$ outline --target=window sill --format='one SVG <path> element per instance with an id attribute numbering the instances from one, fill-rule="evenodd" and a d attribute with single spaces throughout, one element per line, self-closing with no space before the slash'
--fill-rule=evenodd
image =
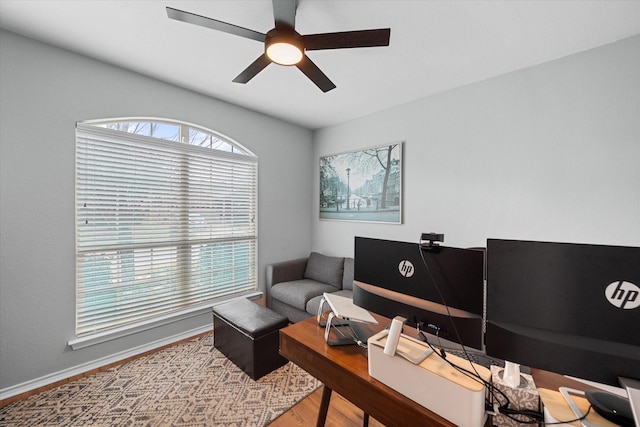
<path id="1" fill-rule="evenodd" d="M 212 307 L 219 304 L 230 301 L 230 299 L 225 300 L 215 301 L 206 305 L 202 305 L 195 308 L 188 309 L 162 316 L 156 318 L 126 326 L 73 339 L 68 342 L 69 347 L 74 351 L 134 334 L 144 331 L 204 314 L 211 311 Z M 253 292 L 236 298 L 258 299 L 262 296 L 262 292 Z"/>

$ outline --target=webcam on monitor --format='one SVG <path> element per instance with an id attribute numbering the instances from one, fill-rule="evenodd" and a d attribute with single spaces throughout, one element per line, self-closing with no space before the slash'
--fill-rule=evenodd
<path id="1" fill-rule="evenodd" d="M 434 233 L 422 233 L 420 240 L 420 247 L 424 250 L 436 252 L 439 250 L 439 246 L 437 242 L 444 242 L 444 234 Z"/>

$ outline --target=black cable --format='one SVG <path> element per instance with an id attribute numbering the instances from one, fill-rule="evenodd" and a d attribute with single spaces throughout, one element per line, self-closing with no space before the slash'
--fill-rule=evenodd
<path id="1" fill-rule="evenodd" d="M 510 419 L 523 424 L 535 424 L 552 425 L 569 423 L 584 420 L 591 411 L 591 405 L 582 417 L 567 421 L 562 421 L 551 423 L 544 423 L 544 415 L 541 411 L 527 410 L 517 410 L 508 408 L 511 402 L 507 395 L 500 389 L 492 383 L 483 379 L 477 371 L 463 343 L 445 299 L 439 288 L 423 253 L 422 247 L 419 247 L 421 258 L 429 276 L 446 310 L 457 339 L 461 346 L 467 360 L 470 362 L 473 372 L 470 371 L 465 368 L 458 366 L 446 358 L 446 353 L 444 348 L 436 349 L 428 340 L 425 334 L 421 331 L 420 326 L 421 322 L 416 322 L 419 337 L 440 357 L 452 367 L 472 379 L 484 385 L 488 389 L 491 396 L 499 405 L 500 401 L 495 393 L 498 392 L 504 399 L 506 403 L 498 406 L 498 413 L 503 415 Z M 436 326 L 436 337 L 440 343 L 439 333 L 441 329 Z M 516 415 L 522 416 L 530 418 L 530 420 L 522 420 L 516 417 Z M 489 401 L 489 405 L 493 406 Z"/>
<path id="2" fill-rule="evenodd" d="M 424 252 L 420 246 L 420 254 L 422 261 L 433 284 L 445 308 L 452 327 L 454 331 L 455 336 L 460 344 L 465 355 L 468 361 L 471 357 L 469 356 L 465 346 L 462 342 L 462 340 L 449 309 L 449 307 L 442 293 L 424 256 Z M 476 371 L 475 373 L 480 377 L 479 373 Z"/>
<path id="3" fill-rule="evenodd" d="M 335 325 L 331 324 L 331 326 L 335 331 L 336 333 L 340 335 L 344 338 L 353 341 L 353 343 L 363 348 L 367 349 L 367 343 L 362 342 L 359 338 L 357 334 L 353 329 L 350 324 L 344 325 Z M 348 326 L 350 331 L 351 331 L 351 336 L 348 336 L 339 328 L 344 326 Z"/>
<path id="4" fill-rule="evenodd" d="M 454 321 L 447 303 L 424 256 L 423 250 L 420 246 L 419 248 L 421 259 L 434 286 L 445 308 L 456 337 L 462 348 L 467 360 L 471 359 L 462 340 Z M 483 384 L 487 385 L 487 383 L 480 375 L 475 368 L 474 364 L 471 363 L 475 375 Z M 442 351 L 443 353 L 439 355 L 446 361 L 455 367 L 456 366 L 446 359 L 446 352 Z M 509 404 L 509 399 L 503 394 Z M 427 340 L 423 333 L 422 336 Z M 489 387 L 494 388 L 491 384 Z M 493 393 L 491 397 L 495 397 Z"/>
<path id="5" fill-rule="evenodd" d="M 455 369 L 487 387 L 491 396 L 500 404 L 498 397 L 495 393 L 496 391 L 503 396 L 506 402 L 498 407 L 501 413 L 507 409 L 510 404 L 510 400 L 503 391 L 498 388 L 491 383 L 483 379 L 476 369 L 474 364 L 469 360 L 471 359 L 462 340 L 449 309 L 449 307 L 442 293 L 424 256 L 422 247 L 419 247 L 421 259 L 434 286 L 445 308 L 452 327 L 456 337 L 461 346 L 462 350 L 465 355 L 466 359 L 470 361 L 473 372 L 458 366 L 446 359 L 446 352 L 441 348 L 441 352 L 436 351 L 426 338 L 424 334 L 420 332 L 421 337 L 424 338 L 428 345 L 444 360 Z M 534 418 L 539 419 L 543 415 L 537 412 Z M 438 329 L 438 340 L 439 338 L 439 327 Z"/>

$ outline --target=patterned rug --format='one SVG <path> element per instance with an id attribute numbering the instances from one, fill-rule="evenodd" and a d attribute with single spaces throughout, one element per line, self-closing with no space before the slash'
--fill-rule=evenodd
<path id="1" fill-rule="evenodd" d="M 317 380 L 291 362 L 256 381 L 246 375 L 213 346 L 213 334 L 206 334 L 183 343 L 140 358 L 120 366 L 92 375 L 0 408 L 0 426 L 218 426 L 233 427 L 264 426 L 322 385 Z"/>

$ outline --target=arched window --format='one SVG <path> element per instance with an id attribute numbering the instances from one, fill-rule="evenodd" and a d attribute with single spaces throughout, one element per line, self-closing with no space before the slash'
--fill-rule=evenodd
<path id="1" fill-rule="evenodd" d="M 169 317 L 183 312 L 211 306 L 218 299 L 257 290 L 257 157 L 238 143 L 210 130 L 177 121 L 150 119 L 127 119 L 77 123 L 76 135 L 76 337 L 81 337 Z"/>

